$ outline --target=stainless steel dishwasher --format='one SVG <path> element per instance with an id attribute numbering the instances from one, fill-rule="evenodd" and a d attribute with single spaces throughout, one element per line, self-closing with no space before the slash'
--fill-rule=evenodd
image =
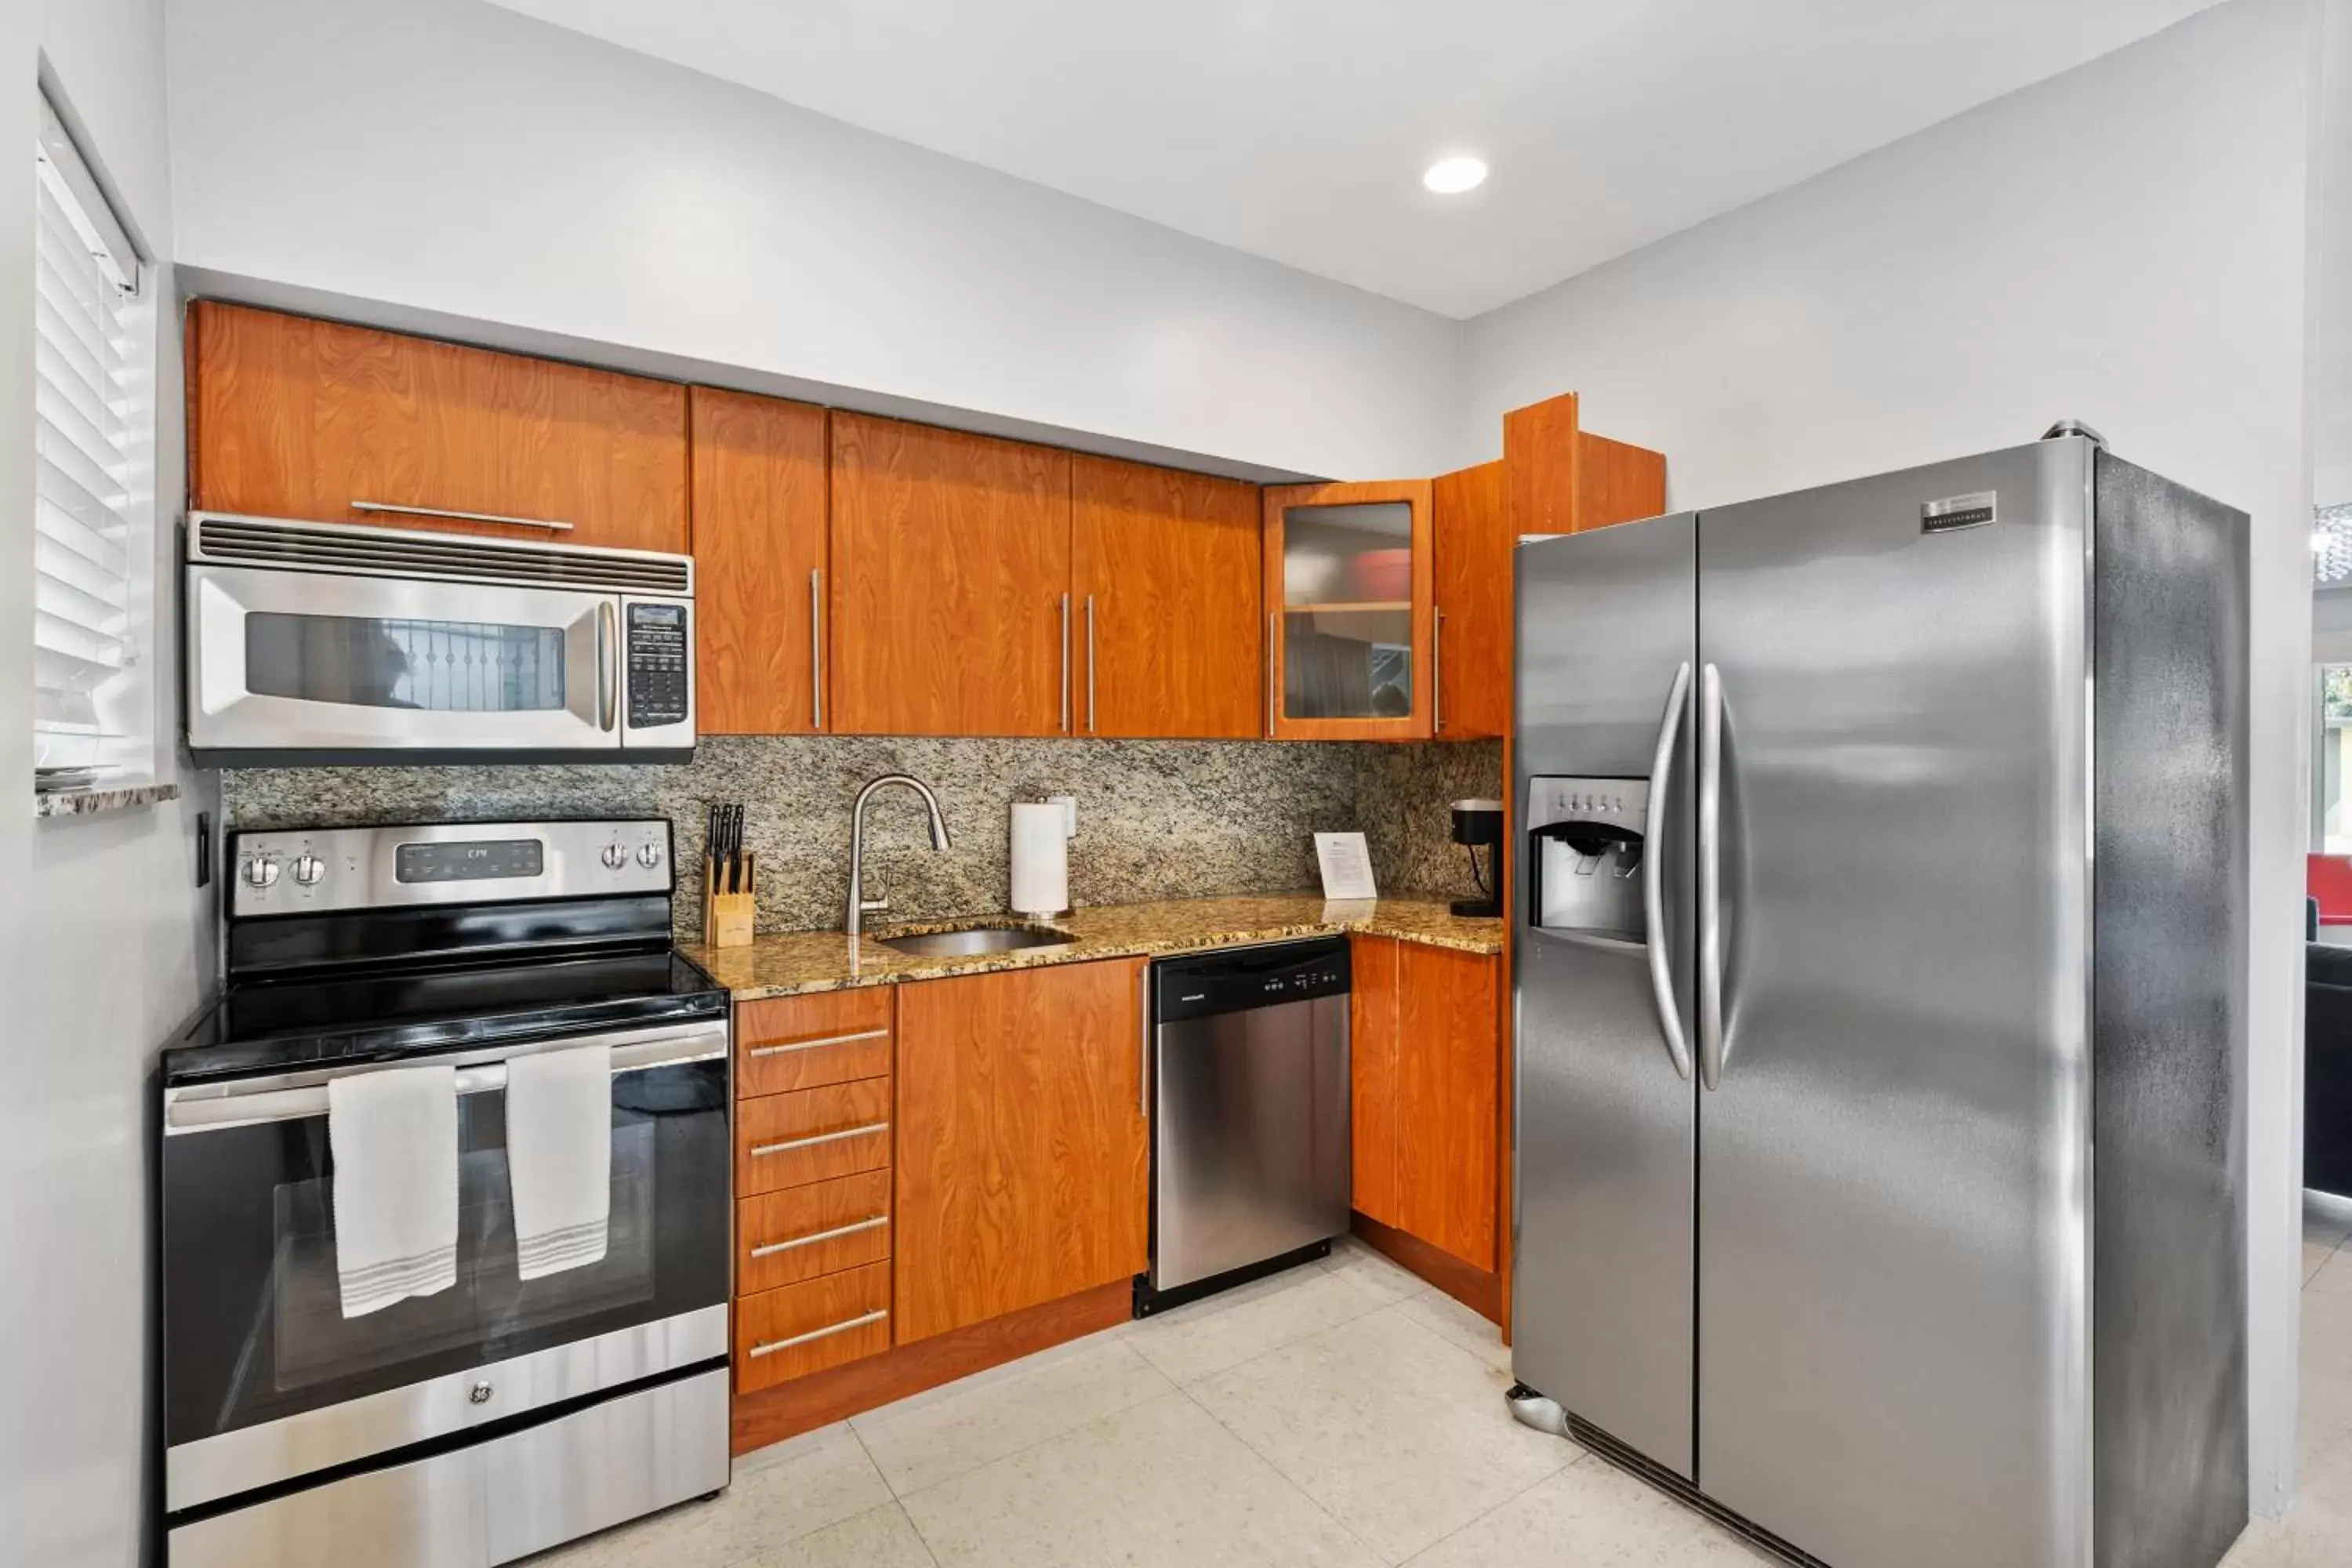
<path id="1" fill-rule="evenodd" d="M 1330 1238 L 1348 1230 L 1350 1205 L 1349 1083 L 1349 949 L 1344 937 L 1234 949 L 1156 963 L 1150 974 L 1154 1094 L 1150 1273 L 1138 1281 L 1137 1315 L 1169 1307 L 1328 1251 Z"/>

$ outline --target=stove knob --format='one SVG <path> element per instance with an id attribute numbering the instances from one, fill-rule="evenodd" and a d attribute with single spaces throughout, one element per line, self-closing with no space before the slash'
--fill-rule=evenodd
<path id="1" fill-rule="evenodd" d="M 627 852 L 623 846 L 616 842 L 606 846 L 601 853 L 602 861 L 606 868 L 618 871 L 625 867 L 628 858 Z"/>
<path id="2" fill-rule="evenodd" d="M 322 859 L 312 853 L 305 852 L 295 858 L 291 865 L 293 879 L 299 885 L 307 888 L 317 885 L 323 877 L 325 867 Z"/>
<path id="3" fill-rule="evenodd" d="M 274 885 L 279 877 L 279 864 L 274 857 L 264 855 L 248 859 L 243 869 L 243 877 L 247 885 L 257 889 L 265 889 Z"/>
<path id="4" fill-rule="evenodd" d="M 662 859 L 662 848 L 656 844 L 649 842 L 639 847 L 635 858 L 639 865 L 648 869 L 658 867 Z"/>

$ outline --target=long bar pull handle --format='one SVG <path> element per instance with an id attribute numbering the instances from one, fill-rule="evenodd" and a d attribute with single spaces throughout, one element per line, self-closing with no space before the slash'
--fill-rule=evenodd
<path id="1" fill-rule="evenodd" d="M 889 1315 L 887 1309 L 877 1309 L 858 1317 L 780 1340 L 757 1343 L 751 1346 L 747 1352 L 750 1358 L 759 1358 L 781 1350 L 828 1337 L 887 1319 Z"/>
<path id="2" fill-rule="evenodd" d="M 1671 773 L 1692 673 L 1691 664 L 1681 662 L 1673 679 L 1661 721 L 1651 773 L 1648 840 L 1643 854 L 1643 890 L 1648 968 L 1656 1010 L 1669 1057 L 1680 1079 L 1689 1079 L 1693 1066 L 1675 997 L 1664 898 L 1664 827 L 1671 816 Z"/>
<path id="3" fill-rule="evenodd" d="M 1060 710 L 1059 728 L 1065 733 L 1070 732 L 1071 723 L 1070 654 L 1070 595 L 1065 591 L 1060 597 Z"/>
<path id="4" fill-rule="evenodd" d="M 615 614 L 612 601 L 607 599 L 598 605 L 596 633 L 596 680 L 597 721 L 600 731 L 610 731 L 614 726 L 614 650 Z"/>
<path id="5" fill-rule="evenodd" d="M 1090 734 L 1097 733 L 1096 619 L 1095 595 L 1090 594 L 1086 596 L 1086 659 L 1087 730 Z"/>
<path id="6" fill-rule="evenodd" d="M 752 1047 L 746 1051 L 746 1057 L 755 1058 L 798 1052 L 871 1039 L 887 1037 L 888 1029 L 877 1028 L 787 1043 Z"/>
<path id="7" fill-rule="evenodd" d="M 811 617 L 810 646 L 812 678 L 812 730 L 820 731 L 824 728 L 824 703 L 822 571 L 814 569 L 810 574 L 810 597 Z"/>
<path id="8" fill-rule="evenodd" d="M 1700 698 L 1697 795 L 1699 866 L 1698 949 L 1698 993 L 1701 1082 L 1708 1091 L 1719 1088 L 1725 1063 L 1721 911 L 1721 745 L 1724 703 L 1720 671 L 1710 662 L 1703 669 Z"/>
<path id="9" fill-rule="evenodd" d="M 750 1250 L 750 1258 L 759 1259 L 848 1236 L 887 1226 L 890 1221 L 886 1214 L 785 1240 L 756 1246 Z"/>
<path id="10" fill-rule="evenodd" d="M 782 1142 L 752 1146 L 750 1154 L 755 1158 L 887 1131 L 891 1125 L 886 1121 Z"/>
<path id="11" fill-rule="evenodd" d="M 355 500 L 349 504 L 352 511 L 368 514 L 387 514 L 479 522 L 491 524 L 540 529 L 553 531 L 572 531 L 576 525 L 568 521 Z"/>
<path id="12" fill-rule="evenodd" d="M 1266 618 L 1265 658 L 1265 689 L 1266 738 L 1275 739 L 1279 699 L 1276 685 L 1276 663 L 1278 615 L 1270 612 Z"/>
<path id="13" fill-rule="evenodd" d="M 1438 609 L 1433 612 L 1431 654 L 1431 680 L 1433 723 L 1433 732 L 1442 732 L 1444 726 L 1443 715 L 1442 642 L 1444 621 L 1444 611 Z"/>

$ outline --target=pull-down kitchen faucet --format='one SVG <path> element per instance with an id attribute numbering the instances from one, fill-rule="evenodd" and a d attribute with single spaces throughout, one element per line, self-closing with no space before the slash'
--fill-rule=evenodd
<path id="1" fill-rule="evenodd" d="M 863 837 L 864 819 L 869 797 L 885 785 L 899 784 L 915 792 L 927 806 L 932 849 L 946 852 L 952 845 L 934 791 L 919 780 L 905 773 L 887 773 L 873 779 L 863 786 L 854 802 L 850 870 L 846 903 L 845 930 L 854 942 L 861 933 L 864 914 L 887 910 L 887 899 L 866 900 L 863 895 Z"/>

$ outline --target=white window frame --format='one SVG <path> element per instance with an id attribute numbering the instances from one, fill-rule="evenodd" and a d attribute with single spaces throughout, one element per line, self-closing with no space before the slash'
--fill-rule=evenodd
<path id="1" fill-rule="evenodd" d="M 34 602 L 72 605 L 73 616 L 35 619 L 34 636 L 68 640 L 100 614 L 97 605 L 120 603 L 104 629 L 115 647 L 98 662 L 118 661 L 88 688 L 89 710 L 43 696 L 38 670 L 59 666 L 36 647 L 35 734 L 36 784 L 90 782 L 109 787 L 147 782 L 158 772 L 156 453 L 159 413 L 154 270 L 46 89 L 42 89 L 36 150 L 36 354 L 55 365 L 66 363 L 49 340 L 58 324 L 46 301 L 57 288 L 96 285 L 109 322 L 107 425 L 99 434 L 114 450 L 100 516 L 109 553 L 101 560 L 69 555 L 69 531 L 42 490 L 57 475 L 48 458 L 36 456 Z M 36 359 L 36 448 L 61 439 L 50 413 L 62 403 L 56 380 Z M 43 563 L 100 592 L 77 600 L 43 575 Z M 90 773 L 43 778 L 43 765 L 86 766 Z M 92 426 L 85 423 L 77 433 L 86 447 Z M 59 216 L 68 230 L 59 249 Z M 94 534 L 74 539 L 87 549 Z"/>

